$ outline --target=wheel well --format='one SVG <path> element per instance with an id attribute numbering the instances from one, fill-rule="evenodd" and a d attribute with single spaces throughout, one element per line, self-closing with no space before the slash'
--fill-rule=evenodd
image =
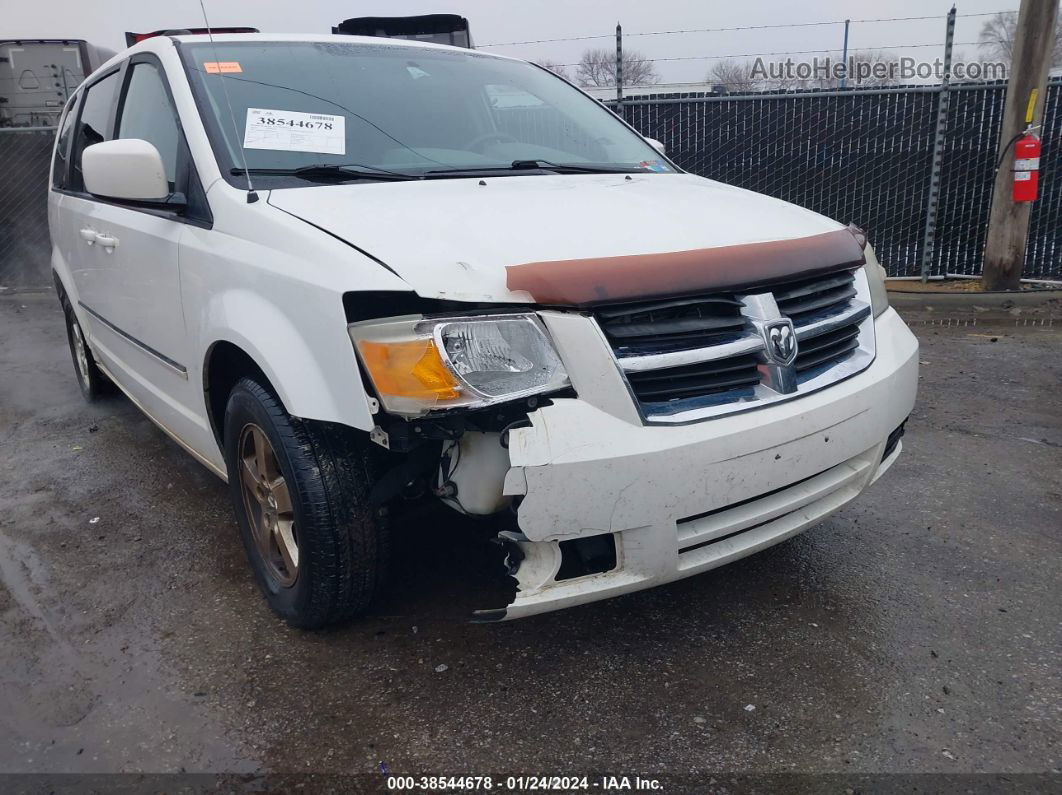
<path id="1" fill-rule="evenodd" d="M 229 395 L 236 384 L 241 378 L 252 377 L 268 390 L 273 391 L 272 386 L 262 370 L 248 354 L 234 344 L 224 341 L 220 341 L 213 345 L 208 355 L 203 380 L 206 403 L 212 429 L 219 446 L 223 446 L 224 417 Z"/>

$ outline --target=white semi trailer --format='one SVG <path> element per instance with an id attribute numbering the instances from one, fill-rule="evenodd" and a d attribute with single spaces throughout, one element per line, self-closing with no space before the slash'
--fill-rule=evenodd
<path id="1" fill-rule="evenodd" d="M 56 125 L 68 97 L 87 75 L 112 56 L 115 52 L 94 46 L 85 40 L 69 39 L 0 39 L 0 127 L 50 127 Z"/>

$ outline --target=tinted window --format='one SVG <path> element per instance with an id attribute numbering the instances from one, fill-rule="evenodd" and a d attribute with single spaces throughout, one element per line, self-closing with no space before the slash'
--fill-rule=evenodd
<path id="1" fill-rule="evenodd" d="M 94 144 L 110 139 L 109 121 L 118 85 L 118 72 L 114 72 L 91 86 L 85 91 L 75 140 L 74 155 L 75 168 L 71 188 L 75 190 L 84 190 L 81 169 L 81 155 L 86 148 Z"/>
<path id="2" fill-rule="evenodd" d="M 163 78 L 156 66 L 150 63 L 140 62 L 132 66 L 127 89 L 118 124 L 117 138 L 133 138 L 146 140 L 157 148 L 162 158 L 171 192 L 174 188 L 179 147 L 180 135 L 174 111 L 170 103 Z"/>
<path id="3" fill-rule="evenodd" d="M 65 188 L 69 177 L 68 169 L 71 135 L 77 115 L 77 107 L 78 97 L 75 97 L 69 104 L 59 133 L 54 160 L 52 179 L 52 186 L 58 188 Z"/>

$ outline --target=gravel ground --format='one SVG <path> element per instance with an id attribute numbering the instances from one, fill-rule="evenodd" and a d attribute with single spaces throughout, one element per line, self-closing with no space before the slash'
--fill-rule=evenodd
<path id="1" fill-rule="evenodd" d="M 1020 326 L 1004 312 L 998 323 L 914 323 L 922 344 L 922 389 L 897 466 L 859 500 L 814 530 L 748 559 L 680 583 L 598 604 L 502 625 L 473 625 L 463 619 L 473 607 L 490 606 L 483 524 L 468 526 L 442 508 L 424 510 L 395 530 L 399 550 L 393 584 L 378 612 L 337 631 L 303 634 L 276 621 L 259 597 L 240 548 L 225 488 L 119 396 L 89 407 L 79 397 L 54 296 L 0 297 L 0 715 L 0 771 L 9 772 L 408 773 L 556 773 L 678 775 L 715 771 L 886 773 L 1058 772 L 1062 764 L 1062 604 L 1059 571 L 1062 535 L 1062 326 Z"/>

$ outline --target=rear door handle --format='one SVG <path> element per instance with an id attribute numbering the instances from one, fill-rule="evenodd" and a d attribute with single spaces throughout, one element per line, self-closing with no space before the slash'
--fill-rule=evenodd
<path id="1" fill-rule="evenodd" d="M 95 230 L 88 228 L 84 228 L 80 230 L 80 237 L 90 246 L 96 242 L 97 234 Z"/>
<path id="2" fill-rule="evenodd" d="M 118 245 L 118 239 L 112 236 L 97 233 L 95 236 L 95 241 L 105 249 L 111 251 Z"/>

